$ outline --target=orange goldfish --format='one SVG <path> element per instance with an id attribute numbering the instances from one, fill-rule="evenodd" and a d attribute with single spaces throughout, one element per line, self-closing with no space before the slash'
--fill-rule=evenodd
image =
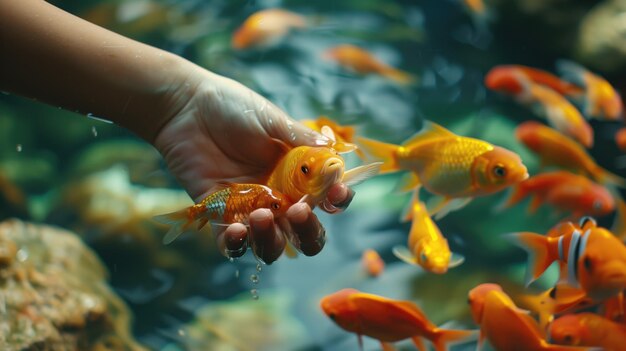
<path id="1" fill-rule="evenodd" d="M 211 193 L 199 203 L 176 212 L 156 216 L 155 220 L 165 224 L 170 224 L 171 228 L 163 238 L 163 243 L 168 244 L 175 240 L 179 235 L 188 230 L 193 229 L 200 230 L 209 222 L 228 224 L 239 222 L 247 225 L 249 214 L 260 207 L 270 209 L 277 218 L 282 216 L 293 203 L 284 195 L 265 186 L 256 184 L 246 184 L 224 183 L 218 185 L 215 192 Z M 191 227 L 195 224 L 195 228 Z"/>
<path id="2" fill-rule="evenodd" d="M 622 351 L 626 350 L 626 326 L 611 321 L 596 314 L 586 312 L 584 313 L 574 314 L 563 316 L 555 320 L 550 327 L 550 336 L 552 341 L 559 344 L 581 346 L 598 346 L 607 351 Z"/>
<path id="3" fill-rule="evenodd" d="M 401 84 L 410 84 L 416 79 L 410 74 L 392 67 L 380 61 L 371 54 L 363 49 L 353 45 L 344 44 L 335 47 L 326 51 L 324 57 L 335 61 L 340 65 L 361 74 L 368 74 L 375 73 Z"/>
<path id="4" fill-rule="evenodd" d="M 576 108 L 564 97 L 553 88 L 559 84 L 553 83 L 549 83 L 551 86 L 544 85 L 536 83 L 524 73 L 516 70 L 494 69 L 486 75 L 485 83 L 488 88 L 515 96 L 517 100 L 521 103 L 531 106 L 537 114 L 547 119 L 550 124 L 558 130 L 572 137 L 588 148 L 593 147 L 593 131 L 591 127 Z M 545 83 L 550 81 L 548 78 L 540 82 Z"/>
<path id="5" fill-rule="evenodd" d="M 357 138 L 357 142 L 366 154 L 384 162 L 381 168 L 382 173 L 402 170 L 411 171 L 408 178 L 404 180 L 401 189 L 408 190 L 422 186 L 430 192 L 440 196 L 442 202 L 434 208 L 429 210 L 430 214 L 440 218 L 452 209 L 457 209 L 468 203 L 472 197 L 492 194 L 527 178 L 528 173 L 519 156 L 513 152 L 478 139 L 459 136 L 432 122 L 424 121 L 422 129 L 416 134 L 401 145 L 394 145 L 364 138 Z"/>
<path id="6" fill-rule="evenodd" d="M 535 84 L 542 85 L 548 87 L 562 95 L 573 95 L 582 93 L 583 91 L 579 86 L 569 83 L 546 71 L 521 65 L 500 65 L 491 69 L 487 74 L 485 78 L 485 84 L 489 89 L 511 95 L 516 95 L 522 93 L 524 88 L 520 78 L 524 78 Z"/>
<path id="7" fill-rule="evenodd" d="M 306 19 L 301 15 L 282 9 L 268 9 L 259 11 L 248 17 L 240 27 L 235 32 L 232 39 L 232 48 L 240 50 L 256 46 L 266 46 L 271 44 L 283 37 L 292 29 L 297 28 L 304 28 L 307 26 Z"/>
<path id="8" fill-rule="evenodd" d="M 318 147 L 300 146 L 288 151 L 279 161 L 270 175 L 266 183 L 270 188 L 278 190 L 294 203 L 303 199 L 311 206 L 319 205 L 332 212 L 334 207 L 325 200 L 329 189 L 332 185 L 342 182 L 350 186 L 357 184 L 377 174 L 380 168 L 380 163 L 374 163 L 354 168 L 344 172 L 345 165 L 344 160 L 335 149 L 322 146 Z"/>
<path id="9" fill-rule="evenodd" d="M 447 344 L 461 341 L 473 335 L 475 331 L 463 330 L 448 330 L 442 329 L 433 324 L 416 305 L 409 301 L 398 301 L 371 294 L 364 293 L 354 289 L 344 289 L 324 297 L 321 301 L 321 307 L 325 314 L 339 326 L 345 330 L 357 334 L 361 345 L 361 335 L 368 336 L 380 340 L 383 350 L 394 350 L 391 343 L 410 338 L 419 350 L 425 350 L 422 338 L 430 340 L 434 345 L 437 351 L 447 350 Z"/>
<path id="10" fill-rule="evenodd" d="M 585 177 L 565 171 L 555 171 L 553 172 L 543 173 L 532 177 L 518 184 L 513 190 L 512 194 L 503 207 L 509 207 L 519 202 L 527 196 L 532 196 L 530 211 L 533 212 L 545 202 L 557 208 L 557 209 L 571 212 L 573 216 L 578 217 L 585 215 L 605 215 L 611 213 L 615 207 L 615 202 L 609 191 L 601 185 L 597 184 Z"/>
<path id="11" fill-rule="evenodd" d="M 551 263 L 557 260 L 561 263 L 567 265 L 567 277 L 560 277 L 572 287 L 580 287 L 586 296 L 595 300 L 602 300 L 619 294 L 626 289 L 626 248 L 622 242 L 606 229 L 598 227 L 591 227 L 583 233 L 575 229 L 571 234 L 558 237 L 548 237 L 532 233 L 516 233 L 512 235 L 516 242 L 529 253 L 529 271 L 527 283 L 539 277 Z"/>
<path id="12" fill-rule="evenodd" d="M 615 139 L 616 143 L 620 150 L 626 152 L 626 128 L 622 128 L 617 131 L 615 135 Z"/>
<path id="13" fill-rule="evenodd" d="M 384 262 L 380 256 L 374 249 L 369 249 L 363 252 L 361 262 L 364 269 L 367 274 L 372 277 L 376 277 L 380 275 L 384 270 L 385 266 Z"/>
<path id="14" fill-rule="evenodd" d="M 498 284 L 481 284 L 470 291 L 468 299 L 474 321 L 480 325 L 479 349 L 486 338 L 496 351 L 563 351 L 588 350 L 588 348 L 582 348 L 554 345 L 547 342 L 545 338 L 545 334 L 540 328 L 536 321 L 524 311 L 519 309 Z"/>
<path id="15" fill-rule="evenodd" d="M 455 267 L 461 264 L 464 260 L 463 256 L 457 255 L 451 260 L 452 253 L 450 251 L 447 240 L 444 238 L 439 229 L 429 215 L 424 204 L 418 200 L 412 201 L 408 218 L 413 220 L 408 240 L 408 248 L 403 246 L 397 246 L 393 248 L 394 255 L 400 259 L 410 264 L 422 266 L 425 270 L 433 273 L 442 274 L 447 272 L 448 268 Z"/>
<path id="16" fill-rule="evenodd" d="M 604 120 L 610 120 L 614 121 L 622 119 L 623 104 L 620 96 L 611 85 L 603 78 L 589 71 L 580 65 L 570 61 L 562 60 L 557 62 L 557 70 L 569 80 L 577 84 L 585 87 L 584 106 L 584 114 L 589 117 L 593 117 Z"/>
<path id="17" fill-rule="evenodd" d="M 324 126 L 328 126 L 334 133 L 337 142 L 342 142 L 353 143 L 355 131 L 355 127 L 350 125 L 344 126 L 339 124 L 326 116 L 321 116 L 314 120 L 305 120 L 301 121 L 304 125 L 316 131 L 321 132 Z"/>
<path id="18" fill-rule="evenodd" d="M 555 130 L 535 121 L 528 121 L 519 125 L 516 130 L 515 134 L 517 138 L 540 157 L 542 164 L 552 164 L 590 175 L 596 180 L 603 183 L 611 183 L 622 187 L 626 187 L 626 179 L 618 176 L 604 169 L 598 165 L 580 144 Z"/>

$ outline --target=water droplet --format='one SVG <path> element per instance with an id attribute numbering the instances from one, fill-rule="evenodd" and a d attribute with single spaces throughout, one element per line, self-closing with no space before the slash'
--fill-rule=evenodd
<path id="1" fill-rule="evenodd" d="M 92 133 L 95 138 L 96 136 L 97 138 L 98 134 L 97 130 L 95 126 L 92 126 Z"/>
<path id="2" fill-rule="evenodd" d="M 240 275 L 240 272 L 238 268 L 235 272 L 235 278 L 238 279 Z"/>
<path id="3" fill-rule="evenodd" d="M 252 289 L 250 290 L 252 297 L 253 300 L 257 300 L 259 299 L 258 290 L 256 289 Z"/>
<path id="4" fill-rule="evenodd" d="M 22 152 L 23 149 L 22 144 L 17 144 L 16 147 L 16 151 L 18 152 Z"/>
<path id="5" fill-rule="evenodd" d="M 250 276 L 250 279 L 253 284 L 258 284 L 259 282 L 259 276 L 255 274 L 254 274 Z"/>
<path id="6" fill-rule="evenodd" d="M 257 263 L 256 267 L 256 271 L 259 272 L 263 271 L 262 270 L 262 266 L 261 263 Z"/>
<path id="7" fill-rule="evenodd" d="M 234 258 L 233 257 L 229 257 L 228 259 L 232 264 L 234 262 Z"/>

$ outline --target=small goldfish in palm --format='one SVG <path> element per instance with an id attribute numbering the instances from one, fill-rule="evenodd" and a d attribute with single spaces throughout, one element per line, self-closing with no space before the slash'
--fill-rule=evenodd
<path id="1" fill-rule="evenodd" d="M 463 257 L 457 254 L 452 254 L 449 248 L 448 243 L 433 220 L 430 217 L 424 204 L 415 198 L 412 202 L 406 219 L 412 219 L 412 224 L 409 235 L 408 242 L 408 247 L 398 246 L 394 247 L 393 252 L 400 259 L 410 264 L 418 265 L 430 272 L 441 274 L 446 273 L 448 269 L 458 266 L 464 261 Z"/>
<path id="2" fill-rule="evenodd" d="M 531 213 L 535 212 L 542 204 L 547 203 L 553 206 L 558 210 L 570 212 L 575 217 L 580 217 L 584 215 L 607 215 L 615 209 L 615 202 L 609 191 L 603 186 L 592 181 L 585 177 L 565 171 L 553 171 L 534 176 L 522 182 L 515 186 L 511 195 L 503 206 L 505 208 L 516 204 L 528 196 L 532 197 L 529 209 Z"/>
<path id="3" fill-rule="evenodd" d="M 524 70 L 497 67 L 488 73 L 485 79 L 485 85 L 490 89 L 514 96 L 521 103 L 530 106 L 537 115 L 547 119 L 552 126 L 563 133 L 569 135 L 588 148 L 593 146 L 594 135 L 591 127 L 576 108 L 554 88 L 560 86 L 550 78 L 538 79 L 540 83 L 534 82 Z M 568 90 L 562 86 L 561 90 Z"/>
<path id="4" fill-rule="evenodd" d="M 399 301 L 372 294 L 363 293 L 355 289 L 343 289 L 323 298 L 320 303 L 322 309 L 327 316 L 343 329 L 357 334 L 361 345 L 361 335 L 369 336 L 380 341 L 382 346 L 383 350 L 393 350 L 391 343 L 410 338 L 419 350 L 426 350 L 422 338 L 430 340 L 434 344 L 436 351 L 445 351 L 449 343 L 460 342 L 474 335 L 474 331 L 466 330 L 448 330 L 440 328 L 427 319 L 425 315 L 416 305 L 409 301 Z"/>
<path id="5" fill-rule="evenodd" d="M 361 74 L 377 74 L 390 79 L 401 84 L 407 84 L 412 83 L 415 79 L 411 74 L 397 69 L 386 64 L 377 59 L 370 53 L 365 50 L 353 45 L 344 44 L 337 46 L 326 51 L 324 57 L 333 60 L 342 66 Z"/>
<path id="6" fill-rule="evenodd" d="M 281 9 L 267 9 L 255 13 L 246 19 L 244 22 L 235 32 L 232 39 L 232 47 L 239 50 L 255 47 L 268 46 L 282 38 L 291 30 L 295 28 L 305 28 L 307 25 L 306 19 L 302 16 L 293 12 Z"/>
<path id="7" fill-rule="evenodd" d="M 557 68 L 563 76 L 575 83 L 584 87 L 585 89 L 583 101 L 583 111 L 586 116 L 606 120 L 616 121 L 622 119 L 623 105 L 622 99 L 609 82 L 603 78 L 589 71 L 580 65 L 570 61 L 562 60 L 557 63 Z"/>
<path id="8" fill-rule="evenodd" d="M 555 345 L 547 342 L 545 332 L 539 326 L 535 320 L 524 311 L 518 308 L 508 295 L 496 284 L 481 284 L 470 291 L 468 295 L 468 301 L 470 305 L 474 321 L 480 325 L 480 332 L 478 348 L 482 346 L 485 339 L 489 341 L 490 345 L 497 351 L 564 351 L 591 350 L 587 348 L 583 348 Z"/>
<path id="9" fill-rule="evenodd" d="M 616 323 L 593 313 L 586 312 L 582 313 L 566 315 L 556 319 L 550 326 L 550 337 L 553 342 L 564 345 L 583 346 L 596 346 L 601 347 L 605 351 L 622 351 L 625 349 L 626 331 L 626 326 L 622 324 Z"/>
<path id="10" fill-rule="evenodd" d="M 179 211 L 154 217 L 156 221 L 172 226 L 163 239 L 163 244 L 168 244 L 175 240 L 179 235 L 188 230 L 201 230 L 208 222 L 224 224 L 240 223 L 247 224 L 249 215 L 253 211 L 260 208 L 270 209 L 277 218 L 281 217 L 293 203 L 284 195 L 265 186 L 257 184 L 246 184 L 224 183 L 217 186 L 214 192 L 210 194 L 199 203 Z"/>
<path id="11" fill-rule="evenodd" d="M 521 124 L 516 128 L 515 134 L 518 139 L 539 156 L 543 165 L 555 165 L 590 175 L 596 180 L 602 183 L 611 183 L 622 187 L 626 187 L 626 179 L 611 173 L 598 165 L 580 144 L 559 132 L 540 123 L 533 121 L 529 121 Z"/>
<path id="12" fill-rule="evenodd" d="M 458 209 L 470 201 L 473 197 L 487 195 L 500 191 L 527 178 L 527 170 L 518 155 L 508 150 L 477 139 L 459 136 L 432 122 L 424 121 L 422 129 L 416 134 L 401 145 L 389 144 L 365 138 L 357 138 L 357 144 L 371 157 L 384 162 L 381 168 L 382 173 L 404 170 L 410 172 L 401 185 L 401 190 L 411 190 L 422 186 L 430 192 L 440 196 L 441 202 L 433 208 L 428 209 L 430 214 L 440 218 L 453 208 Z"/>

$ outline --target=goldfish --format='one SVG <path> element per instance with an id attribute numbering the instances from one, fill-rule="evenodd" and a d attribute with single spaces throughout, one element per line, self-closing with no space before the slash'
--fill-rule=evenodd
<path id="1" fill-rule="evenodd" d="M 620 150 L 626 152 L 626 128 L 621 128 L 616 132 L 615 136 L 615 140 L 617 145 Z"/>
<path id="2" fill-rule="evenodd" d="M 155 216 L 155 220 L 165 224 L 170 224 L 171 227 L 163 239 L 163 244 L 169 244 L 185 231 L 192 229 L 200 230 L 209 222 L 224 224 L 240 223 L 247 224 L 250 213 L 259 208 L 266 208 L 271 210 L 276 218 L 280 218 L 293 203 L 283 194 L 263 185 L 253 184 L 222 183 L 217 186 L 214 191 L 198 203 L 187 208 L 171 213 Z M 195 228 L 191 227 L 195 224 Z"/>
<path id="3" fill-rule="evenodd" d="M 535 121 L 528 121 L 521 124 L 517 127 L 515 132 L 516 138 L 540 157 L 542 164 L 552 164 L 592 176 L 597 182 L 614 184 L 622 187 L 626 187 L 626 179 L 618 176 L 604 169 L 596 163 L 583 147 L 575 141 L 553 129 Z"/>
<path id="4" fill-rule="evenodd" d="M 232 48 L 240 50 L 257 46 L 260 47 L 270 45 L 285 36 L 291 30 L 297 28 L 304 28 L 308 25 L 305 17 L 290 11 L 276 8 L 258 11 L 247 18 L 244 22 L 235 32 L 232 39 Z"/>
<path id="5" fill-rule="evenodd" d="M 593 73 L 576 63 L 565 60 L 561 60 L 557 62 L 557 70 L 569 80 L 585 88 L 584 97 L 584 114 L 589 117 L 594 117 L 603 120 L 609 120 L 614 121 L 622 119 L 623 105 L 620 95 L 615 90 L 610 83 L 603 78 Z"/>
<path id="6" fill-rule="evenodd" d="M 616 203 L 616 212 L 611 229 L 611 232 L 617 236 L 622 242 L 626 243 L 626 203 L 621 195 L 617 194 L 614 196 Z"/>
<path id="7" fill-rule="evenodd" d="M 447 350 L 447 344 L 462 341 L 474 335 L 474 331 L 468 330 L 448 330 L 442 329 L 433 324 L 416 305 L 409 301 L 394 300 L 372 294 L 364 293 L 354 289 L 344 289 L 324 297 L 320 302 L 321 308 L 326 315 L 344 330 L 358 334 L 359 344 L 363 345 L 360 337 L 364 335 L 379 340 L 384 350 L 394 350 L 391 343 L 410 338 L 419 350 L 425 350 L 422 338 L 430 340 L 434 345 L 437 351 Z"/>
<path id="8" fill-rule="evenodd" d="M 511 95 L 516 95 L 522 93 L 524 88 L 521 79 L 525 79 L 535 84 L 546 86 L 562 95 L 574 95 L 582 93 L 583 89 L 576 85 L 563 80 L 556 76 L 546 71 L 521 65 L 500 65 L 491 69 L 487 74 L 485 78 L 485 84 L 489 89 Z"/>
<path id="9" fill-rule="evenodd" d="M 571 212 L 573 216 L 578 217 L 585 215 L 605 215 L 611 213 L 615 207 L 615 202 L 609 191 L 604 187 L 594 182 L 583 176 L 578 175 L 565 171 L 552 171 L 554 172 L 543 173 L 532 177 L 520 183 L 514 187 L 512 194 L 502 208 L 509 207 L 519 202 L 526 197 L 530 195 L 532 198 L 531 203 L 529 208 L 531 213 L 544 203 L 548 203 L 560 210 Z"/>
<path id="10" fill-rule="evenodd" d="M 447 240 L 445 239 L 437 226 L 428 214 L 426 207 L 422 202 L 417 200 L 412 203 L 408 218 L 413 220 L 408 239 L 408 248 L 403 246 L 397 246 L 393 248 L 394 255 L 400 259 L 410 264 L 418 265 L 430 272 L 441 274 L 446 273 L 448 268 L 455 267 L 461 264 L 465 260 L 462 256 L 455 254 L 451 261 L 452 254 L 449 248 Z"/>
<path id="11" fill-rule="evenodd" d="M 376 277 L 380 275 L 384 270 L 385 266 L 384 262 L 380 256 L 376 251 L 372 249 L 368 249 L 363 252 L 361 260 L 362 265 L 365 271 L 368 275 L 372 277 Z"/>
<path id="12" fill-rule="evenodd" d="M 583 313 L 566 315 L 556 319 L 550 327 L 550 336 L 552 341 L 559 344 L 581 346 L 598 346 L 607 351 L 622 351 L 626 350 L 626 326 L 609 320 L 593 313 L 585 312 Z"/>
<path id="13" fill-rule="evenodd" d="M 403 191 L 421 187 L 438 196 L 441 202 L 428 211 L 436 219 L 440 218 L 452 209 L 457 209 L 468 203 L 474 197 L 495 193 L 528 178 L 528 171 L 518 155 L 508 150 L 477 139 L 459 136 L 432 122 L 424 121 L 422 129 L 401 145 L 395 145 L 364 138 L 357 138 L 357 143 L 368 155 L 383 162 L 381 173 L 393 172 L 403 170 L 412 172 L 402 182 L 400 187 Z"/>
<path id="14" fill-rule="evenodd" d="M 536 114 L 547 119 L 550 125 L 561 132 L 572 137 L 583 145 L 588 148 L 592 147 L 594 138 L 593 131 L 591 127 L 576 108 L 554 88 L 560 85 L 551 81 L 551 79 L 547 78 L 539 80 L 541 83 L 545 83 L 550 85 L 543 85 L 535 82 L 524 73 L 514 69 L 512 70 L 497 67 L 488 73 L 485 79 L 485 84 L 490 89 L 512 95 L 521 103 L 528 105 L 534 110 Z M 561 90 L 568 90 L 564 86 Z"/>
<path id="15" fill-rule="evenodd" d="M 486 338 L 496 351 L 559 351 L 590 350 L 587 348 L 581 348 L 555 345 L 547 342 L 545 334 L 540 328 L 536 321 L 523 310 L 519 309 L 498 284 L 482 284 L 469 291 L 468 300 L 474 321 L 480 326 L 480 332 L 478 348 L 480 348 Z"/>
<path id="16" fill-rule="evenodd" d="M 380 168 L 380 163 L 374 163 L 357 167 L 346 171 L 344 160 L 335 149 L 325 146 L 312 147 L 308 146 L 299 146 L 288 150 L 278 162 L 269 176 L 266 185 L 281 192 L 292 202 L 305 201 L 312 206 L 321 205 L 325 210 L 334 211 L 333 206 L 326 200 L 326 196 L 332 185 L 342 182 L 349 186 L 357 184 L 377 174 Z"/>
<path id="17" fill-rule="evenodd" d="M 340 65 L 357 73 L 364 74 L 377 74 L 401 84 L 409 84 L 415 81 L 415 78 L 409 73 L 399 70 L 380 61 L 367 51 L 354 45 L 345 44 L 334 47 L 328 50 L 324 53 L 324 57 L 335 61 Z"/>
<path id="18" fill-rule="evenodd" d="M 529 253 L 528 271 L 526 280 L 528 284 L 541 275 L 551 263 L 557 260 L 561 263 L 567 265 L 567 276 L 559 278 L 572 287 L 579 288 L 588 297 L 595 300 L 602 300 L 620 294 L 626 287 L 626 248 L 622 242 L 606 229 L 599 227 L 592 227 L 582 232 L 574 229 L 572 233 L 557 237 L 549 237 L 529 232 L 517 233 L 509 235 L 517 244 Z"/>
<path id="19" fill-rule="evenodd" d="M 333 120 L 326 116 L 320 116 L 314 120 L 302 120 L 301 123 L 310 128 L 318 132 L 322 132 L 322 128 L 327 125 L 333 132 L 336 138 L 336 142 L 342 142 L 353 143 L 356 130 L 354 126 L 349 125 L 345 126 L 339 124 Z"/>

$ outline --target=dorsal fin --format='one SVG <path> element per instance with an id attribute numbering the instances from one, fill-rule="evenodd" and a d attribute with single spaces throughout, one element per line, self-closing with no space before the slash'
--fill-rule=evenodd
<path id="1" fill-rule="evenodd" d="M 407 140 L 402 144 L 404 146 L 413 144 L 420 143 L 430 140 L 441 138 L 455 137 L 457 135 L 443 127 L 433 122 L 428 121 L 424 119 L 421 130 L 415 134 Z"/>

